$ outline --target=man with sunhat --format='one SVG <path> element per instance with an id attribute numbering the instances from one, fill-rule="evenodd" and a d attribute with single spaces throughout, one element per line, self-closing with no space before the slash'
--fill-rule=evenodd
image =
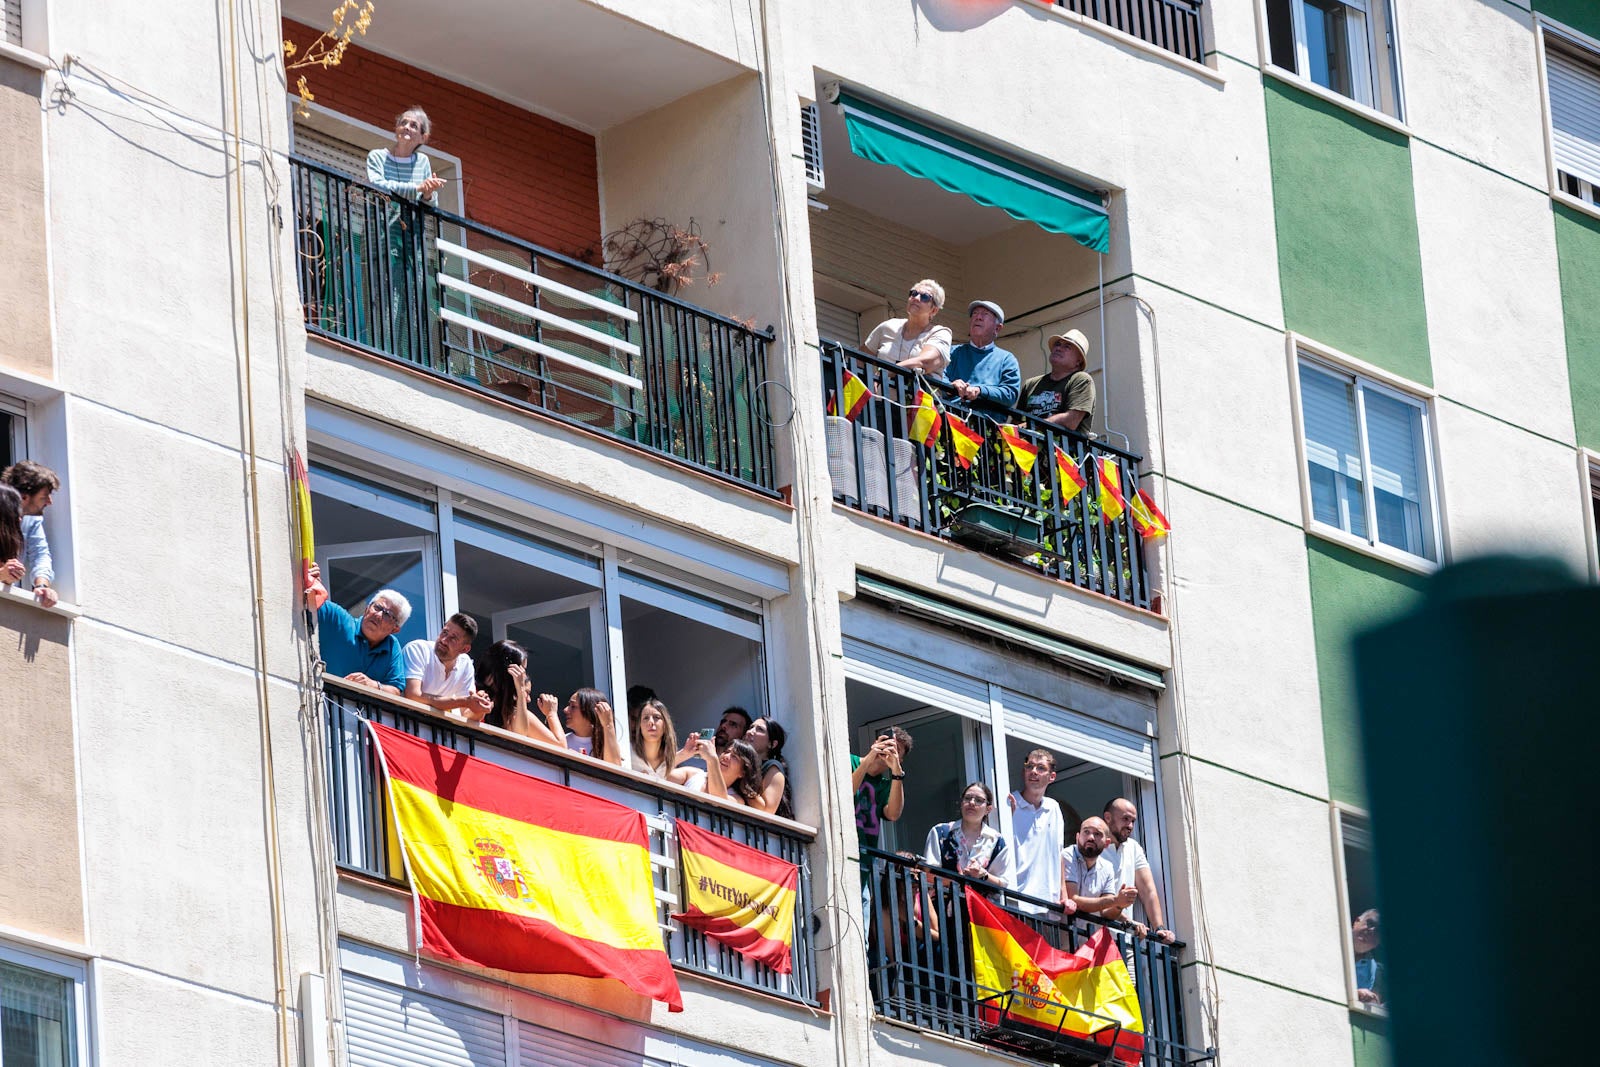
<path id="1" fill-rule="evenodd" d="M 1095 384 L 1086 369 L 1089 342 L 1081 331 L 1074 329 L 1049 337 L 1049 372 L 1029 379 L 1024 385 L 1017 406 L 1025 412 L 1063 428 L 1087 435 L 1091 430 L 1096 398 Z"/>
<path id="2" fill-rule="evenodd" d="M 1017 402 L 1021 385 L 1020 366 L 1014 354 L 996 346 L 995 341 L 1004 322 L 1004 312 L 996 302 L 976 299 L 969 304 L 969 340 L 952 348 L 946 374 L 954 391 L 966 402 L 998 407 L 1011 407 Z"/>

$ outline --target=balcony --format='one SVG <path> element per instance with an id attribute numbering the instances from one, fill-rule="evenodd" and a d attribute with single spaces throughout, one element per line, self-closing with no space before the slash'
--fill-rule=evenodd
<path id="1" fill-rule="evenodd" d="M 503 731 L 470 726 L 411 703 L 384 698 L 371 690 L 328 677 L 325 681 L 326 768 L 336 863 L 345 871 L 398 886 L 406 885 L 403 867 L 390 834 L 386 791 L 382 789 L 375 749 L 361 722 L 370 720 L 547 781 L 553 781 L 642 811 L 648 821 L 658 918 L 667 952 L 677 969 L 815 1007 L 818 987 L 811 928 L 810 878 L 806 849 L 815 839 L 814 831 L 795 823 L 763 815 L 571 753 L 539 746 Z M 672 921 L 669 914 L 680 909 L 676 840 L 671 831 L 674 819 L 682 819 L 800 866 L 792 950 L 792 974 L 778 974 Z"/>
<path id="2" fill-rule="evenodd" d="M 770 496 L 777 496 L 772 431 L 759 395 L 772 335 L 433 206 L 400 200 L 305 158 L 291 159 L 298 240 L 299 287 L 308 332 L 644 450 Z"/>
<path id="3" fill-rule="evenodd" d="M 1056 6 L 1105 24 L 1154 46 L 1197 63 L 1204 63 L 1206 54 L 1202 11 L 1205 0 L 1052 0 Z"/>
<path id="4" fill-rule="evenodd" d="M 1113 1063 L 1111 1046 L 1072 1038 L 1010 1017 L 1011 991 L 981 987 L 973 979 L 964 888 L 979 883 L 942 870 L 935 873 L 914 862 L 873 848 L 861 849 L 870 867 L 872 945 L 868 967 L 871 995 L 878 1012 L 886 1018 L 1053 1064 Z M 1143 1064 L 1147 1067 L 1190 1067 L 1215 1061 L 1216 1052 L 1188 1047 L 1181 984 L 1180 956 L 1184 945 L 1137 938 L 1120 923 L 1091 918 L 1036 915 L 1015 905 L 1021 903 L 1044 904 L 1018 894 L 991 891 L 989 899 L 1039 934 L 1051 945 L 1071 953 L 1100 928 L 1109 928 L 1131 969 L 1143 1019 Z M 1082 1027 L 1088 1020 L 1072 1018 L 1071 1023 Z"/>
<path id="5" fill-rule="evenodd" d="M 842 397 L 845 371 L 856 374 L 874 395 L 854 421 L 833 415 L 826 417 L 829 470 L 836 502 L 915 530 L 953 540 L 1052 577 L 1141 608 L 1150 608 L 1151 592 L 1141 539 L 1128 510 L 1112 522 L 1104 522 L 1097 499 L 1103 463 L 1114 470 L 1125 492 L 1134 492 L 1141 456 L 1062 429 L 1011 408 L 1003 415 L 1038 452 L 1031 475 L 1024 475 L 1007 455 L 991 415 L 975 415 L 943 394 L 938 401 L 985 436 L 969 468 L 957 463 L 949 421 L 942 421 L 935 450 L 911 439 L 909 430 L 918 392 L 937 384 L 875 357 L 826 340 L 822 341 L 823 387 L 830 397 Z M 1074 462 L 1088 484 L 1064 501 L 1063 481 L 1054 458 L 1058 449 Z"/>

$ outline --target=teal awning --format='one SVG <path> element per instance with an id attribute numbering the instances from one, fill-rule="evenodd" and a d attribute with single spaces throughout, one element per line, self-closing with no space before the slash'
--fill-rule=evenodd
<path id="1" fill-rule="evenodd" d="M 865 159 L 897 168 L 987 206 L 999 208 L 1018 220 L 1032 222 L 1050 232 L 1065 234 L 1099 254 L 1109 251 L 1109 219 L 1102 197 L 1070 183 L 842 92 L 837 99 L 844 113 L 852 151 Z"/>

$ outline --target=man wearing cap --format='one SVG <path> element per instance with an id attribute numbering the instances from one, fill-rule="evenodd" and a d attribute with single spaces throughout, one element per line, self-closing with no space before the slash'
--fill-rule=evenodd
<path id="1" fill-rule="evenodd" d="M 1074 329 L 1049 338 L 1049 373 L 1028 379 L 1023 388 L 1017 406 L 1032 415 L 1061 427 L 1087 435 L 1091 429 L 1096 397 L 1095 384 L 1085 368 L 1088 351 L 1088 341 L 1081 331 Z"/>
<path id="2" fill-rule="evenodd" d="M 975 299 L 969 306 L 969 340 L 952 348 L 946 373 L 955 392 L 968 403 L 981 402 L 990 406 L 1011 407 L 1017 402 L 1021 385 L 1020 366 L 1014 354 L 994 344 L 1004 320 L 1004 312 L 996 302 Z"/>

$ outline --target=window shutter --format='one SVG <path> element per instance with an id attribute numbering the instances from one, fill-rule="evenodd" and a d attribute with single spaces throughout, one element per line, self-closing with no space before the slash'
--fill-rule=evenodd
<path id="1" fill-rule="evenodd" d="M 1003 695 L 1006 733 L 1135 777 L 1149 782 L 1154 780 L 1154 762 L 1152 744 L 1149 738 L 1075 712 L 1006 690 Z"/>
<path id="2" fill-rule="evenodd" d="M 21 10 L 22 0 L 3 0 L 4 38 L 6 42 L 20 47 L 23 43 L 21 19 Z"/>
<path id="3" fill-rule="evenodd" d="M 818 191 L 825 189 L 819 110 L 816 103 L 802 105 L 801 116 L 805 168 L 807 184 L 810 189 Z"/>
<path id="4" fill-rule="evenodd" d="M 819 299 L 816 301 L 818 328 L 821 338 L 837 341 L 850 347 L 860 349 L 863 338 L 859 313 Z"/>
<path id="5" fill-rule="evenodd" d="M 350 1067 L 392 1067 L 396 1064 L 425 1064 L 429 1067 L 505 1067 L 505 1023 L 503 1016 L 387 984 L 346 970 L 343 977 L 346 1036 Z"/>
<path id="6" fill-rule="evenodd" d="M 847 677 L 936 706 L 957 714 L 987 722 L 990 716 L 988 688 L 985 682 L 846 636 L 843 640 L 844 668 Z"/>
<path id="7" fill-rule="evenodd" d="M 1593 184 L 1600 184 L 1600 67 L 1553 48 L 1547 51 L 1547 64 L 1553 145 L 1557 170 Z"/>
<path id="8" fill-rule="evenodd" d="M 367 149 L 295 122 L 293 144 L 295 154 L 316 163 L 344 174 L 365 179 Z"/>
<path id="9" fill-rule="evenodd" d="M 1419 502 L 1420 458 L 1417 439 L 1420 428 L 1420 412 L 1410 405 L 1370 389 L 1364 389 L 1364 398 L 1369 455 L 1372 467 L 1372 479 L 1374 488 L 1414 503 Z"/>
<path id="10" fill-rule="evenodd" d="M 1362 479 L 1352 386 L 1348 381 L 1302 362 L 1300 369 L 1301 398 L 1308 462 L 1345 475 L 1359 483 Z"/>
<path id="11" fill-rule="evenodd" d="M 577 1036 L 519 1021 L 518 1026 L 518 1067 L 675 1067 L 670 1062 L 636 1052 L 630 1053 Z"/>

